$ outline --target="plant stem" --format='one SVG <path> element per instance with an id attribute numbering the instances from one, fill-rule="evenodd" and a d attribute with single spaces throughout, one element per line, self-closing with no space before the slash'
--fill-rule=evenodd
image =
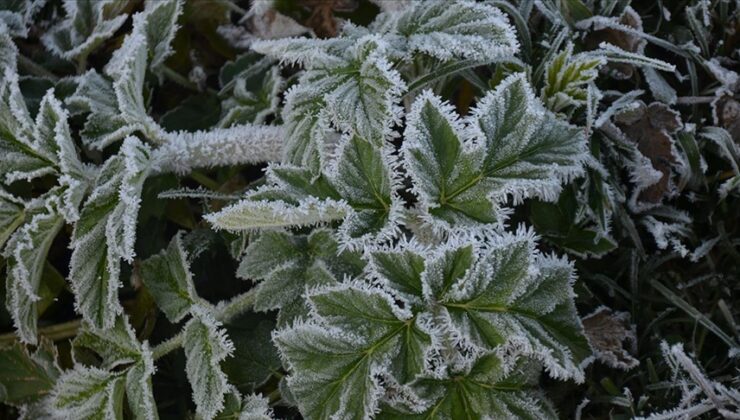
<path id="1" fill-rule="evenodd" d="M 236 317 L 249 310 L 253 307 L 256 294 L 256 289 L 252 289 L 236 297 L 221 307 L 216 309 L 216 318 L 222 322 L 227 322 Z M 152 349 L 153 359 L 156 360 L 181 347 L 184 339 L 184 334 L 181 330 L 177 335 L 156 346 Z"/>
<path id="2" fill-rule="evenodd" d="M 38 335 L 45 337 L 53 341 L 57 341 L 75 336 L 77 333 L 81 324 L 81 319 L 76 319 L 71 321 L 39 328 Z M 3 347 L 18 340 L 16 333 L 7 333 L 0 336 L 0 347 Z"/>

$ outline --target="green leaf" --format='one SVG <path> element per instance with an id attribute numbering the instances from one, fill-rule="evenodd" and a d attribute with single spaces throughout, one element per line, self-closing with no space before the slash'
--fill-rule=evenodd
<path id="1" fill-rule="evenodd" d="M 481 252 L 463 276 L 459 277 L 449 288 L 435 288 L 435 300 L 446 309 L 455 327 L 475 344 L 485 349 L 493 349 L 501 346 L 542 361 L 551 377 L 566 379 L 572 378 L 579 382 L 583 381 L 584 375 L 581 363 L 592 354 L 574 304 L 574 293 L 572 287 L 574 272 L 572 265 L 564 260 L 536 254 L 531 233 L 520 232 L 515 235 L 507 235 L 498 239 L 487 249 Z"/>
<path id="2" fill-rule="evenodd" d="M 189 266 L 188 256 L 182 244 L 182 232 L 179 232 L 172 240 L 166 249 L 142 262 L 140 269 L 142 280 L 160 308 L 171 322 L 178 322 L 184 318 L 198 298 L 193 282 Z"/>
<path id="3" fill-rule="evenodd" d="M 555 56 L 551 62 L 546 66 L 545 81 L 541 96 L 548 109 L 554 112 L 559 112 L 570 106 L 579 107 L 585 105 L 588 98 L 587 86 L 597 78 L 599 67 L 607 63 L 602 57 L 581 55 L 573 56 L 573 44 L 569 43 L 562 52 Z"/>
<path id="4" fill-rule="evenodd" d="M 178 18 L 182 12 L 182 0 L 160 0 L 146 3 L 144 11 L 134 17 L 136 30 L 143 31 L 146 36 L 147 46 L 149 50 L 150 66 L 155 73 L 161 73 L 163 67 L 166 59 L 174 53 L 170 45 L 174 38 L 178 27 L 177 22 Z"/>
<path id="5" fill-rule="evenodd" d="M 213 420 L 231 420 L 235 419 L 244 420 L 270 420 L 274 418 L 267 399 L 257 395 L 249 395 L 244 397 L 235 390 L 231 390 L 226 396 L 224 408 Z"/>
<path id="6" fill-rule="evenodd" d="M 520 378 L 516 371 L 507 375 L 501 359 L 492 353 L 479 358 L 466 372 L 454 373 L 445 379 L 421 378 L 413 383 L 413 390 L 424 400 L 433 402 L 419 414 L 388 409 L 380 414 L 377 419 L 382 420 L 399 419 L 432 419 L 449 420 L 460 419 L 509 418 L 537 420 L 542 419 L 558 419 L 557 414 L 547 399 L 527 382 L 527 378 Z M 525 372 L 531 375 L 537 372 Z"/>
<path id="7" fill-rule="evenodd" d="M 67 18 L 52 28 L 42 37 L 43 44 L 54 54 L 65 59 L 84 59 L 101 44 L 115 33 L 127 19 L 128 15 L 111 11 L 111 6 L 115 4 L 117 0 L 65 0 L 64 7 L 67 14 Z"/>
<path id="8" fill-rule="evenodd" d="M 389 295 L 382 290 L 347 284 L 326 288 L 309 296 L 312 307 L 323 323 L 300 323 L 276 333 L 274 340 L 289 363 L 293 372 L 288 381 L 292 394 L 296 399 L 302 414 L 308 418 L 333 418 L 362 419 L 376 410 L 381 390 L 375 374 L 389 367 L 393 374 L 407 380 L 421 372 L 431 339 L 417 324 L 416 319 L 410 312 L 400 309 Z"/>
<path id="9" fill-rule="evenodd" d="M 38 347 L 35 353 L 29 353 L 25 346 L 19 343 L 14 343 L 7 347 L 0 349 L 0 370 L 2 374 L 0 381 L 0 399 L 4 404 L 15 405 L 27 404 L 39 400 L 50 393 L 60 373 L 55 361 L 56 352 L 51 342 L 42 342 L 42 345 Z"/>
<path id="10" fill-rule="evenodd" d="M 203 308 L 196 306 L 193 310 L 193 318 L 185 325 L 183 346 L 186 358 L 186 373 L 193 391 L 193 400 L 196 405 L 196 413 L 205 418 L 213 418 L 223 408 L 224 396 L 228 390 L 227 378 L 221 369 L 220 363 L 234 352 L 233 345 L 218 322 Z"/>
<path id="11" fill-rule="evenodd" d="M 16 229 L 23 224 L 25 217 L 23 202 L 0 188 L 0 249 L 2 249 L 7 240 L 8 240 Z"/>
<path id="12" fill-rule="evenodd" d="M 126 374 L 125 382 L 126 396 L 129 407 L 135 419 L 148 420 L 155 420 L 159 419 L 155 400 L 153 396 L 152 377 L 155 371 L 154 364 L 151 353 L 146 346 L 141 354 L 141 360 L 129 368 Z"/>
<path id="13" fill-rule="evenodd" d="M 23 342 L 36 344 L 37 324 L 42 287 L 42 278 L 47 256 L 53 240 L 64 224 L 63 218 L 54 208 L 55 195 L 53 190 L 46 198 L 42 197 L 36 208 L 29 209 L 28 222 L 18 229 L 9 240 L 3 254 L 7 261 L 7 289 L 6 304 L 11 314 L 18 335 Z"/>
<path id="14" fill-rule="evenodd" d="M 582 227 L 577 224 L 575 218 L 575 213 L 569 213 L 564 207 L 564 200 L 568 198 L 575 200 L 573 193 L 563 193 L 557 204 L 535 201 L 531 202 L 531 219 L 537 231 L 548 241 L 575 255 L 584 258 L 588 256 L 600 257 L 618 247 L 613 239 L 600 235 L 594 230 L 586 227 Z"/>
<path id="15" fill-rule="evenodd" d="M 469 1 L 455 1 L 437 0 L 424 2 L 412 2 L 408 8 L 395 16 L 389 14 L 390 19 L 395 19 L 394 32 L 398 32 L 406 38 L 407 55 L 417 52 L 426 54 L 444 61 L 452 59 L 472 59 L 489 62 L 498 61 L 512 56 L 519 51 L 514 29 L 509 25 L 506 17 L 496 8 L 488 4 Z"/>
<path id="16" fill-rule="evenodd" d="M 29 180 L 43 175 L 56 173 L 56 155 L 53 150 L 46 149 L 34 139 L 34 123 L 30 116 L 19 88 L 17 74 L 6 68 L 4 76 L 0 82 L 0 176 L 6 184 L 22 179 Z"/>
<path id="17" fill-rule="evenodd" d="M 231 384 L 244 391 L 252 391 L 263 384 L 275 373 L 280 373 L 282 367 L 277 350 L 271 341 L 271 334 L 276 325 L 273 318 L 259 314 L 246 314 L 231 321 L 225 325 L 226 332 L 234 344 L 234 350 L 233 357 L 228 358 L 224 361 L 222 366 Z"/>
<path id="18" fill-rule="evenodd" d="M 277 67 L 270 67 L 258 81 L 248 77 L 239 77 L 233 82 L 232 96 L 223 102 L 224 114 L 218 123 L 219 126 L 225 128 L 240 124 L 253 123 L 257 124 L 264 123 L 267 116 L 276 113 L 279 103 L 279 94 L 283 87 L 284 82 L 281 78 Z"/>
<path id="19" fill-rule="evenodd" d="M 335 165 L 319 174 L 313 174 L 310 170 L 289 165 L 275 165 L 268 168 L 266 185 L 248 194 L 246 199 L 225 208 L 219 212 L 207 215 L 206 219 L 216 227 L 232 230 L 243 230 L 259 228 L 306 226 L 341 220 L 340 238 L 343 243 L 354 248 L 369 240 L 379 240 L 394 235 L 402 209 L 400 200 L 392 190 L 393 182 L 389 165 L 393 159 L 367 141 L 354 135 L 345 141 L 339 150 Z"/>
<path id="20" fill-rule="evenodd" d="M 435 227 L 475 226 L 481 223 L 493 223 L 500 220 L 498 204 L 511 198 L 515 204 L 531 196 L 550 201 L 557 199 L 562 184 L 582 172 L 581 163 L 586 157 L 586 142 L 582 131 L 559 120 L 544 109 L 534 96 L 523 74 L 516 74 L 509 77 L 479 102 L 477 107 L 464 122 L 460 122 L 450 107 L 429 92 L 422 94 L 413 105 L 408 120 L 403 151 L 414 186 L 414 190 L 420 198 L 421 209 Z"/>
<path id="21" fill-rule="evenodd" d="M 56 383 L 52 396 L 52 405 L 56 413 L 65 418 L 90 419 L 123 419 L 122 410 L 124 391 L 124 378 L 120 373 L 112 372 L 93 367 L 86 367 L 77 363 L 73 369 L 65 372 Z"/>
<path id="22" fill-rule="evenodd" d="M 355 210 L 345 221 L 342 227 L 342 232 L 351 238 L 360 238 L 375 234 L 383 235 L 383 231 L 393 230 L 395 221 L 390 219 L 398 217 L 399 209 L 394 206 L 397 202 L 391 189 L 391 177 L 387 162 L 391 159 L 370 143 L 354 135 L 343 146 L 339 154 L 336 173 L 332 175 L 337 190 L 341 197 Z"/>
<path id="23" fill-rule="evenodd" d="M 357 253 L 346 251 L 340 252 L 338 243 L 331 230 L 319 229 L 314 231 L 309 235 L 292 235 L 284 232 L 270 231 L 264 232 L 248 246 L 238 271 L 239 277 L 262 280 L 258 286 L 255 307 L 258 311 L 281 308 L 298 299 L 308 288 L 340 280 L 345 276 L 354 276 L 360 273 L 365 264 Z M 329 276 L 318 275 L 327 271 Z"/>
<path id="24" fill-rule="evenodd" d="M 99 173 L 93 190 L 84 205 L 79 219 L 75 226 L 72 242 L 74 250 L 71 257 L 69 278 L 75 295 L 76 308 L 88 322 L 98 329 L 111 327 L 117 314 L 121 313 L 122 309 L 117 297 L 118 290 L 121 258 L 129 261 L 133 260 L 137 218 L 140 202 L 141 189 L 150 169 L 149 155 L 151 150 L 137 139 L 130 136 L 124 143 L 119 154 L 108 159 Z"/>
<path id="25" fill-rule="evenodd" d="M 75 338 L 73 343 L 75 347 L 82 347 L 92 350 L 100 356 L 103 362 L 101 367 L 105 369 L 111 369 L 117 366 L 134 363 L 140 360 L 142 351 L 141 346 L 133 330 L 130 325 L 126 316 L 118 316 L 113 327 L 100 330 L 96 330 L 85 322 L 79 333 Z"/>

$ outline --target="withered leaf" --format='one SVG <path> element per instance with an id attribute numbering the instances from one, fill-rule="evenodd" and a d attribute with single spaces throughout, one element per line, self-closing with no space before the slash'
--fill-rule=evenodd
<path id="1" fill-rule="evenodd" d="M 581 320 L 587 337 L 593 349 L 595 358 L 608 366 L 619 369 L 628 370 L 638 365 L 639 361 L 632 356 L 624 347 L 625 340 L 634 344 L 636 340 L 635 331 L 629 323 L 629 314 L 625 312 L 615 312 L 606 306 L 601 306 L 596 311 Z"/>

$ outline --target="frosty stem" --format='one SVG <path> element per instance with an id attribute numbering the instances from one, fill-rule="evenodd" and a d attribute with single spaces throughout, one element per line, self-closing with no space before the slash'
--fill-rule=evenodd
<path id="1" fill-rule="evenodd" d="M 247 124 L 225 129 L 218 129 L 206 132 L 185 132 L 165 133 L 166 138 L 164 144 L 155 151 L 153 156 L 154 166 L 158 172 L 174 172 L 182 174 L 190 172 L 196 168 L 208 168 L 231 165 L 259 163 L 269 161 L 279 161 L 285 132 L 281 126 L 268 126 Z"/>
<path id="2" fill-rule="evenodd" d="M 222 322 L 227 322 L 253 308 L 256 294 L 256 289 L 252 289 L 247 292 L 239 295 L 223 306 L 216 309 L 216 318 Z M 184 334 L 181 330 L 181 332 L 162 343 L 156 346 L 152 350 L 153 358 L 156 360 L 181 347 L 184 339 Z"/>

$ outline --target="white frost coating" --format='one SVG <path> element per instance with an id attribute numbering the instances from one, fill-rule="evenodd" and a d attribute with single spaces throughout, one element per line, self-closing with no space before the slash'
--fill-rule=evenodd
<path id="1" fill-rule="evenodd" d="M 153 152 L 152 160 L 155 171 L 160 172 L 174 172 L 180 174 L 185 174 L 197 168 L 210 168 L 222 166 L 259 163 L 269 161 L 280 161 L 283 141 L 285 136 L 282 126 L 267 126 L 246 124 L 233 127 L 208 131 L 166 133 L 167 141 Z"/>
<path id="2" fill-rule="evenodd" d="M 558 120 L 537 101 L 523 73 L 517 73 L 506 78 L 495 90 L 488 93 L 465 120 L 460 121 L 449 104 L 443 102 L 430 92 L 425 92 L 415 101 L 407 118 L 407 126 L 402 151 L 413 183 L 412 190 L 420 197 L 420 206 L 426 220 L 438 229 L 444 230 L 476 227 L 483 223 L 501 222 L 503 216 L 498 204 L 509 199 L 516 205 L 530 197 L 537 197 L 546 201 L 555 201 L 563 185 L 583 173 L 582 165 L 587 155 L 585 136 L 581 129 Z"/>
<path id="3" fill-rule="evenodd" d="M 218 229 L 224 229 L 232 231 L 245 230 L 260 228 L 270 228 L 294 226 L 310 226 L 341 219 L 347 216 L 352 209 L 346 202 L 329 199 L 320 200 L 313 197 L 309 197 L 300 201 L 296 206 L 279 200 L 273 201 L 256 201 L 247 199 L 227 207 L 218 212 L 206 215 L 205 219 Z"/>
<path id="4" fill-rule="evenodd" d="M 509 25 L 508 20 L 499 10 L 490 5 L 465 0 L 452 3 L 448 1 L 412 2 L 409 8 L 398 14 L 395 32 L 407 37 L 407 45 L 408 53 L 421 52 L 442 60 L 459 59 L 471 59 L 491 62 L 506 57 L 510 57 L 518 52 L 519 47 L 514 28 Z"/>
<path id="5" fill-rule="evenodd" d="M 117 418 L 117 403 L 122 396 L 123 390 L 123 377 L 118 373 L 111 372 L 94 367 L 87 367 L 77 363 L 74 368 L 63 373 L 56 383 L 52 393 L 52 405 L 56 413 L 63 418 L 74 419 L 86 418 L 101 415 L 107 418 Z"/>
<path id="6" fill-rule="evenodd" d="M 193 390 L 193 399 L 196 405 L 196 412 L 205 419 L 212 419 L 223 407 L 225 393 L 228 389 L 228 382 L 226 376 L 220 367 L 220 363 L 234 352 L 234 345 L 227 336 L 225 331 L 207 308 L 194 306 L 191 310 L 193 317 L 184 328 L 185 332 L 183 346 L 186 357 L 186 373 Z"/>
<path id="7" fill-rule="evenodd" d="M 63 4 L 67 18 L 45 33 L 41 39 L 47 49 L 57 56 L 66 59 L 84 59 L 103 42 L 109 38 L 121 27 L 128 17 L 128 14 L 113 15 L 112 19 L 106 19 L 106 8 L 114 5 L 115 0 L 65 0 Z M 83 28 L 87 29 L 83 33 L 79 30 Z"/>
<path id="8" fill-rule="evenodd" d="M 683 349 L 683 343 L 671 345 L 664 341 L 660 344 L 663 356 L 672 372 L 672 380 L 681 390 L 682 397 L 679 403 L 675 408 L 638 418 L 642 420 L 656 420 L 689 419 L 697 417 L 705 413 L 715 410 L 722 416 L 729 419 L 740 419 L 740 391 L 731 387 L 726 386 L 719 382 L 708 378 L 703 370 Z"/>
<path id="9" fill-rule="evenodd" d="M 617 62 L 631 64 L 640 67 L 648 67 L 667 72 L 675 72 L 676 68 L 671 64 L 658 59 L 647 57 L 641 54 L 626 51 L 612 44 L 603 41 L 599 46 L 599 49 L 589 53 L 583 53 L 599 57 L 603 57 L 610 62 Z"/>

